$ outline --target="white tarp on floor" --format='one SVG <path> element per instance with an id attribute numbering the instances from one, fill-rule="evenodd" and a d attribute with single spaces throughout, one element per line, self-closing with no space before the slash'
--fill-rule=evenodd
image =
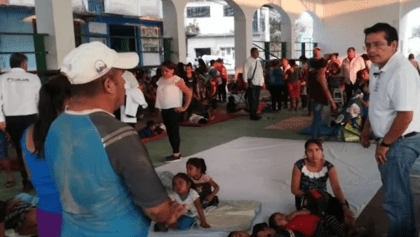
<path id="1" fill-rule="evenodd" d="M 304 156 L 304 141 L 264 138 L 242 137 L 232 141 L 190 156 L 204 158 L 206 162 L 208 172 L 220 186 L 219 199 L 224 200 L 257 200 L 263 203 L 261 212 L 256 218 L 254 223 L 267 222 L 270 215 L 278 211 L 286 213 L 294 211 L 294 197 L 290 190 L 292 169 L 295 162 Z M 380 175 L 374 157 L 374 148 L 364 149 L 357 143 L 325 142 L 324 147 L 324 157 L 337 167 L 341 188 L 357 218 L 381 186 Z M 151 231 L 148 236 L 227 236 L 227 232 L 209 232 L 199 230 L 197 231 L 172 231 L 168 233 L 155 233 Z M 180 161 L 158 167 L 157 171 L 169 171 L 175 174 L 179 172 L 186 172 L 185 166 L 187 158 Z M 332 193 L 330 185 L 328 192 Z"/>

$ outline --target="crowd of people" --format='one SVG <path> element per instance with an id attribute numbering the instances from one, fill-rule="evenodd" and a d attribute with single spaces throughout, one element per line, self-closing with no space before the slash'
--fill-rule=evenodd
<path id="1" fill-rule="evenodd" d="M 203 209 L 218 204 L 219 186 L 207 172 L 205 161 L 200 158 L 189 158 L 185 172 L 175 175 L 172 183 L 176 195 L 169 197 L 150 160 L 148 153 L 138 136 L 153 136 L 158 126 L 151 120 L 140 132 L 133 129 L 138 118 L 146 109 L 153 114 L 159 109 L 173 152 L 165 161 L 181 160 L 179 122 L 197 113 L 209 120 L 216 106 L 229 100 L 227 110 L 236 111 L 234 97 L 228 97 L 226 88 L 232 91 L 246 90 L 247 108 L 251 120 L 261 119 L 258 109 L 261 90 L 265 87 L 271 92 L 272 112 L 280 111 L 284 106 L 297 111 L 300 103 L 313 115 L 312 138 L 305 143 L 305 157 L 296 162 L 292 171 L 291 191 L 295 198 L 296 211 L 289 214 L 274 212 L 267 222 L 254 226 L 253 236 L 344 236 L 355 229 L 354 216 L 341 190 L 336 169 L 332 163 L 324 159 L 320 131 L 323 107 L 329 105 L 334 112 L 339 105 L 333 89 L 338 89 L 344 103 L 357 96 L 363 106 L 363 121 L 361 125 L 361 144 L 366 147 L 370 146 L 372 132 L 379 139 L 375 154 L 385 191 L 384 208 L 390 218 L 389 236 L 415 236 L 417 232 L 413 199 L 409 183 L 409 169 L 420 154 L 420 108 L 418 63 L 410 56 L 408 60 L 397 51 L 398 35 L 395 28 L 385 23 L 379 23 L 365 30 L 367 56 L 357 56 L 353 47 L 348 48 L 346 58 L 341 62 L 334 53 L 327 59 L 321 55 L 321 48 L 315 47 L 313 58 L 300 57 L 299 64 L 294 60 L 274 60 L 265 69 L 259 58 L 258 49 L 252 47 L 250 57 L 246 59 L 242 72 L 233 83 L 221 60 L 212 61 L 210 67 L 201 59 L 198 67 L 164 61 L 156 75 L 150 78 L 144 71 L 127 71 L 137 66 L 140 57 L 135 53 L 119 53 L 98 42 L 85 43 L 70 52 L 65 57 L 59 74 L 42 85 L 39 77 L 26 72 L 28 57 L 19 53 L 12 54 L 10 62 L 12 70 L 0 77 L 0 88 L 2 108 L 0 115 L 0 155 L 7 158 L 7 136 L 11 138 L 16 148 L 25 192 L 35 188 L 38 197 L 32 198 L 21 195 L 0 204 L 0 237 L 7 228 L 21 234 L 45 236 L 116 236 L 147 236 L 151 219 L 156 222 L 155 231 L 165 231 L 169 228 L 187 229 L 194 225 L 197 215 L 202 227 L 209 228 Z M 0 165 L 8 171 L 6 187 L 16 185 L 7 161 L 1 159 Z M 245 231 L 234 231 L 228 236 L 250 236 Z M 328 179 L 334 195 L 327 193 Z"/>

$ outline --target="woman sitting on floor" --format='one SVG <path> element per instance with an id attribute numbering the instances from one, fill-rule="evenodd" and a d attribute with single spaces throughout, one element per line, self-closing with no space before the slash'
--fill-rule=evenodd
<path id="1" fill-rule="evenodd" d="M 297 210 L 301 210 L 303 206 L 304 194 L 313 189 L 321 190 L 327 193 L 327 181 L 329 177 L 332 189 L 335 196 L 342 208 L 344 215 L 346 225 L 353 226 L 354 220 L 354 215 L 350 209 L 342 191 L 338 180 L 337 169 L 329 162 L 324 159 L 322 143 L 318 140 L 314 139 L 310 139 L 305 144 L 305 153 L 306 157 L 297 161 L 293 167 L 291 191 L 295 196 L 295 203 Z M 341 218 L 337 218 L 342 222 Z"/>

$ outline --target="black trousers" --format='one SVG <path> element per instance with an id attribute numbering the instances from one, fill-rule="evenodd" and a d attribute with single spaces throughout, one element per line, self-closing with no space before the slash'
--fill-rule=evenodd
<path id="1" fill-rule="evenodd" d="M 286 84 L 282 86 L 283 93 L 283 97 L 282 100 L 284 104 L 284 106 L 287 110 L 288 106 L 288 101 L 289 93 L 287 83 Z"/>
<path id="2" fill-rule="evenodd" d="M 260 86 L 252 85 L 252 87 L 250 88 L 248 88 L 247 96 L 249 107 L 250 117 L 253 117 L 257 115 L 257 111 L 259 103 L 260 92 L 262 87 Z"/>
<path id="3" fill-rule="evenodd" d="M 302 109 L 306 108 L 308 105 L 308 95 L 302 95 L 300 96 L 302 104 Z"/>
<path id="4" fill-rule="evenodd" d="M 161 113 L 165 127 L 166 125 L 166 130 L 168 135 L 169 141 L 173 150 L 173 153 L 179 153 L 180 144 L 179 123 L 180 114 L 176 112 L 174 108 L 170 108 L 172 109 L 162 109 Z"/>
<path id="5" fill-rule="evenodd" d="M 14 116 L 6 116 L 6 129 L 7 131 L 10 135 L 12 141 L 16 148 L 18 162 L 19 162 L 21 177 L 22 175 L 22 183 L 24 186 L 27 185 L 31 185 L 30 181 L 28 179 L 28 175 L 25 169 L 24 163 L 23 160 L 21 144 L 20 142 L 25 129 L 34 123 L 36 119 L 36 114 L 32 114 L 34 115 Z"/>
<path id="6" fill-rule="evenodd" d="M 272 105 L 272 111 L 273 111 L 277 110 L 276 104 L 278 104 L 278 109 L 280 111 L 282 106 L 281 103 L 284 99 L 284 85 L 280 86 L 269 86 L 268 89 L 270 93 L 271 97 Z"/>
<path id="7" fill-rule="evenodd" d="M 347 101 L 346 102 L 353 96 L 354 85 L 350 84 L 345 84 L 345 88 L 346 98 Z"/>
<path id="8" fill-rule="evenodd" d="M 218 99 L 221 101 L 226 102 L 227 93 L 226 92 L 226 81 L 224 80 L 222 80 L 222 84 L 218 86 L 217 92 L 218 94 Z"/>

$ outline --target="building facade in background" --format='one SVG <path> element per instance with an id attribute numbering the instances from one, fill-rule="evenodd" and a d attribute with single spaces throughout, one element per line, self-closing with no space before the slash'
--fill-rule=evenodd
<path id="1" fill-rule="evenodd" d="M 101 41 L 116 50 L 121 52 L 130 51 L 135 51 L 139 53 L 141 66 L 152 66 L 159 65 L 162 59 L 163 42 L 162 37 L 162 2 L 158 0 L 72 0 L 76 42 L 76 46 L 86 42 L 95 41 Z M 35 0 L 0 0 L 0 33 L 30 33 L 27 35 L 22 35 L 0 34 L 0 52 L 25 52 L 28 57 L 28 69 L 32 71 L 36 71 L 37 67 L 34 53 L 30 53 L 35 51 L 33 34 L 35 26 L 30 19 L 35 16 Z M 9 61 L 10 54 L 0 54 L 0 71 L 6 71 L 10 70 Z"/>

